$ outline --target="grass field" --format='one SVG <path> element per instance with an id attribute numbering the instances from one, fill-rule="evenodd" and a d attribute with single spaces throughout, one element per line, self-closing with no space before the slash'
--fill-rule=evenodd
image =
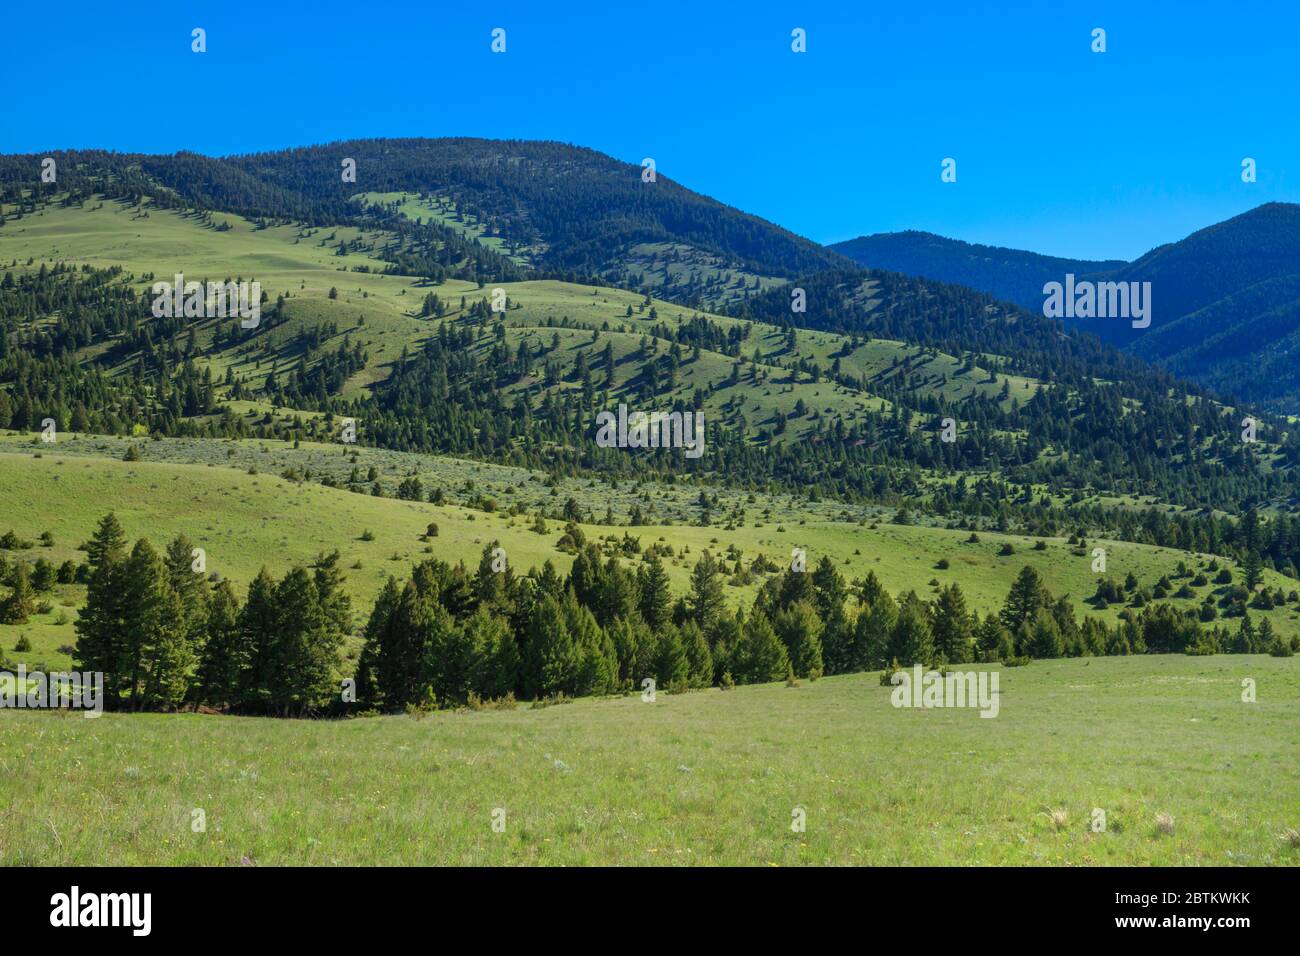
<path id="1" fill-rule="evenodd" d="M 619 492 L 576 480 L 556 496 L 547 491 L 538 474 L 466 461 L 358 448 L 360 470 L 373 464 L 391 488 L 402 474 L 419 473 L 428 487 L 447 487 L 448 503 L 441 505 L 379 497 L 278 477 L 288 467 L 342 476 L 354 466 L 339 446 L 254 441 L 228 442 L 172 440 L 140 443 L 144 461 L 122 462 L 126 438 L 61 436 L 62 444 L 33 446 L 30 438 L 12 433 L 0 440 L 0 477 L 7 503 L 0 527 L 32 542 L 49 530 L 54 546 L 6 553 L 12 559 L 85 560 L 78 550 L 106 511 L 114 509 L 130 538 L 149 537 L 158 548 L 180 533 L 206 552 L 208 571 L 230 579 L 242 593 L 262 565 L 280 576 L 292 566 L 309 564 L 321 551 L 339 550 L 359 625 L 388 576 L 407 577 L 412 564 L 432 557 L 475 566 L 486 544 L 496 539 L 520 573 L 550 560 L 565 574 L 573 558 L 556 548 L 564 523 L 547 519 L 547 534 L 533 532 L 531 514 L 555 509 L 571 494 L 598 511 L 601 500 L 636 501 L 630 482 Z M 910 589 L 929 599 L 947 582 L 959 582 L 972 608 L 982 613 L 1000 609 L 1015 576 L 1025 564 L 1036 568 L 1053 594 L 1069 594 L 1080 613 L 1097 614 L 1113 626 L 1123 608 L 1116 604 L 1100 612 L 1082 604 L 1098 587 L 1089 550 L 1080 557 L 1064 538 L 1035 538 L 984 531 L 971 543 L 968 531 L 837 516 L 828 509 L 800 518 L 803 501 L 775 496 L 748 505 L 750 519 L 731 528 L 690 524 L 652 524 L 639 527 L 582 525 L 588 539 L 636 537 L 642 545 L 668 544 L 674 553 L 664 564 L 675 594 L 687 593 L 690 571 L 704 550 L 720 555 L 735 546 L 746 564 L 760 553 L 783 565 L 796 547 L 805 549 L 809 568 L 828 554 L 848 582 L 871 571 L 896 595 Z M 60 584 L 50 596 L 51 610 L 22 625 L 0 625 L 0 650 L 17 663 L 69 667 L 76 610 L 84 600 L 84 587 Z M 1193 572 L 1208 565 L 1209 557 L 1148 545 L 1099 539 L 1089 543 L 1107 548 L 1107 575 L 1120 581 L 1131 571 L 1146 588 L 1184 562 Z M 1287 604 L 1251 618 L 1267 617 L 1282 635 L 1300 634 L 1300 607 Z M 490 513 L 463 505 L 466 480 L 480 493 L 499 496 L 503 509 Z M 748 585 L 726 587 L 729 602 L 749 606 L 762 578 Z M 699 495 L 699 487 L 645 487 L 641 493 L 672 495 L 684 501 Z M 1210 585 L 1170 604 L 1190 608 L 1222 588 Z M 1265 571 L 1265 583 L 1290 591 L 1296 584 L 1275 571 Z M 438 537 L 421 541 L 430 522 L 438 525 Z M 13 651 L 23 636 L 31 642 L 31 652 Z M 525 514 L 506 513 L 511 503 L 525 507 Z M 1012 555 L 999 554 L 1010 543 Z"/>
<path id="2" fill-rule="evenodd" d="M 1163 656 L 1049 661 L 1000 672 L 1000 715 L 986 720 L 970 709 L 897 710 L 874 674 L 829 678 L 795 687 L 776 684 L 640 699 L 585 700 L 553 707 L 324 722 L 186 715 L 0 713 L 0 862 L 7 864 L 800 864 L 1297 865 L 1300 850 L 1300 667 L 1296 658 Z M 1242 702 L 1240 684 L 1247 676 L 1257 682 L 1258 702 Z M 1091 831 L 1094 807 L 1105 811 L 1106 832 Z M 791 831 L 796 807 L 806 814 L 806 832 Z M 204 811 L 206 832 L 193 832 L 194 810 Z M 1171 833 L 1157 827 L 1157 813 L 1172 816 Z M 504 810 L 504 833 L 491 826 L 497 809 Z"/>

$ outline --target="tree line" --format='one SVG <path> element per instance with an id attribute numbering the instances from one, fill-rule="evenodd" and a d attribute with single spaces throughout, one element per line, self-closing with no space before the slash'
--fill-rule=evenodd
<path id="1" fill-rule="evenodd" d="M 933 667 L 984 661 L 1015 665 L 1037 658 L 1164 653 L 1292 653 L 1295 641 L 1281 637 L 1265 617 L 1256 622 L 1244 611 L 1236 628 L 1206 627 L 1196 614 L 1161 602 L 1124 610 L 1116 627 L 1094 615 L 1079 619 L 1068 597 L 1052 595 L 1036 571 L 1026 565 L 1014 580 L 1001 611 L 977 614 L 956 582 L 941 588 L 933 599 L 887 593 L 873 573 L 848 583 L 827 556 L 809 571 L 792 567 L 768 576 L 749 608 L 732 608 L 724 591 L 728 557 L 706 552 L 695 562 L 686 594 L 673 596 L 659 545 L 646 549 L 632 568 L 594 543 L 579 541 L 570 573 L 560 576 L 551 562 L 517 575 L 494 541 L 485 546 L 477 568 L 430 559 L 415 566 L 408 580 L 387 579 L 361 629 L 354 663 L 346 655 L 354 621 L 337 552 L 322 555 L 309 567 L 295 567 L 277 580 L 264 567 L 252 581 L 242 604 L 230 583 L 196 572 L 192 546 L 182 535 L 160 552 L 145 538 L 129 549 L 122 527 L 110 512 L 86 545 L 88 600 L 76 624 L 78 667 L 105 673 L 105 701 L 109 708 L 163 710 L 204 707 L 227 712 L 297 716 L 469 706 L 485 701 L 544 700 L 625 693 L 651 680 L 668 693 L 922 664 Z"/>

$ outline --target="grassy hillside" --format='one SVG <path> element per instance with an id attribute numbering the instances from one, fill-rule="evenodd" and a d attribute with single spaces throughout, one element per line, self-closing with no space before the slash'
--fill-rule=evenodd
<path id="1" fill-rule="evenodd" d="M 105 715 L 99 719 L 12 711 L 1 714 L 0 861 L 6 865 L 109 864 L 539 864 L 1294 865 L 1300 862 L 1300 672 L 1292 659 L 1171 657 L 1055 660 L 1000 672 L 1000 716 L 983 720 L 975 710 L 897 710 L 874 674 L 828 678 L 794 688 L 776 684 L 639 699 L 639 695 L 534 709 L 322 722 L 188 715 Z M 1240 681 L 1255 679 L 1259 701 L 1242 703 Z M 1094 807 L 1106 811 L 1106 832 L 1090 830 Z M 796 807 L 806 814 L 806 832 L 790 830 Z M 205 812 L 206 832 L 192 832 L 195 809 Z M 1172 833 L 1158 830 L 1156 814 L 1172 816 Z M 504 833 L 491 827 L 497 809 L 504 810 Z"/>
<path id="2" fill-rule="evenodd" d="M 550 560 L 566 572 L 572 557 L 556 548 L 565 524 L 551 516 L 572 493 L 600 513 L 600 501 L 637 502 L 629 483 L 620 491 L 603 483 L 571 481 L 552 496 L 540 474 L 454 459 L 357 448 L 355 466 L 342 447 L 265 442 L 145 441 L 142 461 L 122 461 L 129 439 L 65 436 L 64 444 L 35 446 L 13 433 L 0 439 L 0 476 L 8 505 L 0 527 L 34 543 L 45 530 L 52 533 L 54 546 L 4 553 L 14 560 L 84 561 L 78 550 L 105 511 L 114 510 L 131 538 L 148 537 L 159 547 L 180 533 L 206 551 L 208 571 L 230 579 L 242 592 L 262 565 L 281 575 L 290 566 L 307 564 L 323 551 L 340 550 L 359 625 L 387 576 L 406 577 L 412 564 L 430 557 L 475 566 L 486 544 L 496 539 L 520 573 Z M 1099 612 L 1080 603 L 1095 592 L 1099 578 L 1092 570 L 1091 547 L 1107 548 L 1107 576 L 1121 580 L 1131 571 L 1144 587 L 1175 573 L 1181 560 L 1194 572 L 1208 565 L 1208 558 L 1166 548 L 1097 538 L 1083 554 L 1062 538 L 1040 539 L 982 531 L 974 543 L 966 531 L 931 525 L 897 525 L 879 513 L 835 514 L 831 502 L 813 506 L 786 496 L 738 496 L 731 503 L 749 516 L 730 527 L 656 523 L 637 527 L 581 525 L 589 540 L 633 538 L 642 546 L 669 544 L 674 554 L 665 563 L 675 594 L 686 593 L 691 567 L 706 548 L 717 555 L 736 549 L 746 567 L 759 553 L 785 566 L 794 548 L 806 549 L 809 568 L 828 554 L 848 581 L 873 571 L 888 591 L 933 597 L 939 586 L 957 581 L 980 613 L 1000 609 L 1015 576 L 1025 564 L 1034 567 L 1054 594 L 1069 594 L 1081 612 L 1100 616 L 1113 626 L 1123 608 L 1117 604 Z M 67 667 L 77 607 L 85 600 L 82 586 L 60 584 L 48 598 L 54 606 L 25 625 L 0 625 L 0 647 L 13 661 Z M 320 476 L 373 467 L 390 486 L 411 473 L 449 493 L 444 506 L 375 496 L 279 477 L 286 469 Z M 668 509 L 687 509 L 701 487 L 644 486 L 640 491 Z M 1267 617 L 1284 636 L 1300 633 L 1300 607 L 1291 603 L 1267 612 L 1251 611 L 1252 618 Z M 751 583 L 727 587 L 728 602 L 748 607 L 765 575 Z M 1194 608 L 1207 593 L 1221 594 L 1224 587 L 1210 584 L 1186 599 L 1169 598 L 1176 607 Z M 1268 570 L 1263 579 L 1270 588 L 1293 589 L 1294 581 Z M 478 495 L 500 503 L 493 514 L 466 504 Z M 531 528 L 536 514 L 545 514 L 546 535 Z M 31 652 L 12 652 L 22 635 L 32 642 Z M 438 537 L 421 541 L 429 523 L 438 525 Z"/>
<path id="3" fill-rule="evenodd" d="M 703 407 L 712 420 L 734 424 L 742 414 L 751 429 L 778 443 L 808 438 L 822 419 L 861 422 L 860 412 L 890 410 L 894 402 L 875 393 L 873 387 L 907 396 L 912 408 L 922 396 L 956 405 L 977 396 L 993 400 L 1006 387 L 1004 406 L 1029 400 L 1042 384 L 1034 379 L 986 370 L 996 356 L 978 362 L 880 337 L 859 344 L 833 333 L 784 329 L 692 309 L 630 291 L 549 280 L 504 282 L 485 287 L 454 279 L 435 285 L 414 277 L 380 274 L 388 265 L 370 253 L 352 251 L 356 242 L 373 252 L 394 239 L 390 234 L 347 227 L 311 228 L 287 225 L 265 227 L 238 216 L 216 213 L 209 221 L 173 210 L 96 200 L 81 207 L 46 206 L 0 230 L 0 264 L 33 271 L 43 263 L 127 269 L 140 296 L 148 296 L 153 277 L 168 279 L 180 271 L 189 280 L 257 279 L 270 300 L 286 295 L 286 320 L 241 341 L 216 346 L 214 336 L 223 319 L 200 321 L 195 361 L 220 383 L 227 376 L 258 389 L 273 375 L 283 382 L 304 358 L 303 334 L 327 322 L 338 329 L 321 344 L 321 352 L 358 344 L 368 352 L 367 366 L 347 379 L 342 396 L 357 400 L 386 379 L 404 350 L 415 351 L 434 333 L 438 322 L 418 315 L 423 296 L 432 291 L 449 306 L 443 320 L 454 325 L 467 320 L 460 303 L 474 304 L 501 288 L 512 306 L 501 318 L 512 330 L 506 341 L 512 350 L 526 340 L 569 376 L 581 355 L 589 367 L 597 367 L 607 345 L 612 345 L 621 370 L 612 397 L 619 401 L 636 386 L 643 364 L 636 351 L 643 337 L 701 320 L 744 336 L 738 357 L 707 349 L 685 366 L 678 386 L 655 396 L 660 403 L 691 399 L 698 388 L 708 393 Z M 866 388 L 848 387 L 825 378 L 836 361 L 844 373 L 862 379 Z M 778 419 L 790 417 L 801 400 L 810 411 L 773 435 Z M 554 354 L 547 351 L 557 324 L 596 332 L 560 329 L 564 347 Z M 743 381 L 728 383 L 732 368 L 743 355 L 747 373 Z M 496 340 L 484 335 L 475 350 L 485 360 Z M 116 368 L 119 375 L 133 367 L 137 355 L 125 355 Z M 515 390 L 537 392 L 536 377 L 518 382 Z M 917 413 L 915 426 L 924 428 L 933 416 Z M 85 349 L 86 359 L 98 358 L 101 347 Z M 662 355 L 667 348 L 660 339 L 654 347 Z"/>

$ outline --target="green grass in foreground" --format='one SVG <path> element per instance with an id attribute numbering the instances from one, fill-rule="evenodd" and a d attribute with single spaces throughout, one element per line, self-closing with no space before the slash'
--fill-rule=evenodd
<path id="1" fill-rule="evenodd" d="M 792 688 L 779 684 L 642 699 L 588 700 L 548 708 L 314 722 L 190 715 L 66 715 L 13 711 L 0 712 L 0 864 L 551 864 L 1143 864 L 1296 865 L 1300 847 L 1285 831 L 1300 826 L 1300 666 L 1296 657 L 1170 657 L 1057 660 L 1001 671 L 1001 715 L 983 720 L 975 710 L 896 710 L 875 674 L 830 678 Z M 1258 703 L 1242 703 L 1240 681 L 1257 681 Z M 1106 810 L 1107 832 L 1088 829 L 1093 807 Z M 790 831 L 795 807 L 806 810 L 806 833 Z M 206 832 L 191 831 L 195 808 L 206 813 Z M 1173 816 L 1172 833 L 1158 831 L 1156 814 Z M 505 810 L 505 832 L 491 828 L 495 808 Z"/>

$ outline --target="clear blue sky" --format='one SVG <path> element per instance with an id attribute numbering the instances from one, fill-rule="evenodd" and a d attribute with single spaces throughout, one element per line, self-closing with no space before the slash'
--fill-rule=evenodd
<path id="1" fill-rule="evenodd" d="M 592 147 L 633 163 L 652 155 L 661 173 L 823 243 L 905 227 L 1059 255 L 1128 258 L 1269 200 L 1300 201 L 1300 108 L 1295 94 L 1300 7 L 1293 3 L 1230 5 L 1193 2 L 884 3 L 754 2 L 458 2 L 243 0 L 11 3 L 0 18 L 0 152 L 34 152 L 75 146 L 164 153 L 184 149 L 219 155 L 367 136 L 472 136 L 555 139 Z M 1258 183 L 1242 184 L 1239 163 L 1247 155 L 1259 163 Z M 939 182 L 943 157 L 958 160 L 958 183 Z M 190 30 L 207 29 L 208 53 L 190 53 Z M 488 51 L 493 27 L 507 29 L 507 54 Z M 808 53 L 790 52 L 790 30 L 807 29 Z M 1092 28 L 1106 28 L 1108 52 L 1090 52 Z"/>

